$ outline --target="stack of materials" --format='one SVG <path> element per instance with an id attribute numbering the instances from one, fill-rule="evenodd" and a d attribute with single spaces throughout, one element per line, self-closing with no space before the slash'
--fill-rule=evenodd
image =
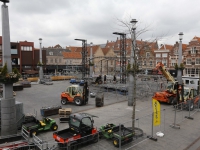
<path id="1" fill-rule="evenodd" d="M 69 117 L 72 112 L 72 109 L 70 108 L 61 108 L 63 109 L 59 109 L 59 116 L 60 122 L 69 122 Z"/>

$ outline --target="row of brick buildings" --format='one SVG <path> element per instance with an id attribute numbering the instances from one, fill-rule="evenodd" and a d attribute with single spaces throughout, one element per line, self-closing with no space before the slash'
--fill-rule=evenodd
<path id="1" fill-rule="evenodd" d="M 173 75 L 177 73 L 174 66 L 178 61 L 178 51 L 179 43 L 177 42 L 173 45 L 167 45 L 169 44 L 162 45 L 158 45 L 157 41 L 151 42 L 141 40 L 137 40 L 136 43 L 137 47 L 136 54 L 138 61 L 139 66 L 141 70 L 146 70 L 150 72 L 156 67 L 157 62 L 162 62 Z M 46 73 L 58 71 L 63 71 L 63 69 L 76 70 L 81 70 L 82 58 L 81 52 L 83 47 L 77 47 L 71 46 L 63 48 L 59 44 L 53 47 L 42 47 L 42 59 L 44 66 L 43 68 Z M 103 72 L 109 74 L 115 71 L 120 71 L 120 41 L 117 37 L 117 41 L 107 41 L 106 44 L 92 46 L 93 55 L 93 59 L 94 67 L 93 65 L 94 72 L 100 73 Z M 13 67 L 17 67 L 21 73 L 38 73 L 38 69 L 37 64 L 39 61 L 39 48 L 34 48 L 34 42 L 21 41 L 19 42 L 11 42 L 11 54 Z M 182 44 L 183 62 L 185 68 L 182 74 L 189 76 L 198 76 L 199 72 L 200 64 L 200 37 L 195 37 L 186 44 Z M 130 60 L 132 46 L 131 45 L 131 40 L 126 38 L 126 42 L 125 46 L 127 62 Z M 90 54 L 90 50 L 91 48 L 88 44 L 87 51 L 87 56 L 89 60 Z M 0 53 L 2 56 L 2 37 L 0 37 Z"/>

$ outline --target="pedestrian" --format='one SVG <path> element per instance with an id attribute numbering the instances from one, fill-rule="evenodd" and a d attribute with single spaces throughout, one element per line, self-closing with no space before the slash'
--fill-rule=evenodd
<path id="1" fill-rule="evenodd" d="M 106 75 L 104 75 L 104 85 L 106 82 Z"/>
<path id="2" fill-rule="evenodd" d="M 116 83 L 116 76 L 114 74 L 113 79 L 113 83 Z"/>

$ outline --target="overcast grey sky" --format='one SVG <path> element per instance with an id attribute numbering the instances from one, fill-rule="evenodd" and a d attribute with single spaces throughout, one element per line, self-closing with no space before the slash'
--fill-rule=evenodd
<path id="1" fill-rule="evenodd" d="M 10 30 L 11 34 L 11 41 L 14 42 L 27 40 L 35 43 L 35 47 L 39 49 L 39 38 L 43 39 L 43 47 L 54 46 L 59 43 L 62 47 L 71 46 L 81 46 L 81 41 L 75 41 L 76 38 L 87 39 L 88 43 L 92 42 L 95 44 L 102 44 L 107 42 L 107 40 L 112 41 L 116 40 L 117 36 L 112 34 L 114 32 L 121 32 L 126 29 L 120 27 L 117 19 L 127 21 L 129 22 L 132 18 L 138 20 L 137 30 L 141 29 L 147 26 L 149 31 L 141 35 L 137 39 L 149 39 L 153 36 L 154 37 L 162 36 L 162 43 L 169 44 L 174 44 L 178 39 L 178 32 L 184 32 L 183 43 L 187 44 L 195 35 L 200 37 L 200 21 L 199 17 L 200 11 L 200 0 L 10 0 L 9 7 Z"/>

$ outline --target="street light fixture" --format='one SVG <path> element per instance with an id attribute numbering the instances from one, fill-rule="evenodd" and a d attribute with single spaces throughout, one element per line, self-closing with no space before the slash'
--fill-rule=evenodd
<path id="1" fill-rule="evenodd" d="M 182 41 L 183 37 L 183 32 L 180 32 L 179 35 L 179 40 Z"/>
<path id="2" fill-rule="evenodd" d="M 9 0 L 0 0 L 1 1 L 4 3 L 9 3 Z"/>
<path id="3" fill-rule="evenodd" d="M 40 84 L 41 82 L 41 81 L 43 78 L 43 70 L 42 63 L 43 65 L 42 58 L 42 38 L 39 38 L 40 48 L 40 57 L 39 55 L 40 59 L 40 65 L 41 63 L 39 73 Z"/>

